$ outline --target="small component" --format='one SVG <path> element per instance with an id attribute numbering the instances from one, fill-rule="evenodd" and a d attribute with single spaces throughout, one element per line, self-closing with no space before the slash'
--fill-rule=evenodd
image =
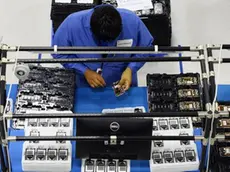
<path id="1" fill-rule="evenodd" d="M 220 156 L 225 157 L 230 157 L 230 147 L 221 147 L 220 149 L 219 147 Z"/>
<path id="2" fill-rule="evenodd" d="M 13 119 L 12 122 L 13 120 L 12 124 L 12 128 L 17 130 L 20 129 L 18 130 L 23 129 L 24 129 L 25 125 L 24 126 L 25 121 L 20 119 Z"/>
<path id="3" fill-rule="evenodd" d="M 69 127 L 70 123 L 70 119 L 68 118 L 61 118 L 60 121 L 60 126 L 63 127 Z"/>
<path id="4" fill-rule="evenodd" d="M 151 103 L 150 107 L 150 111 L 153 112 L 160 112 L 164 111 L 162 112 L 167 111 L 174 111 L 176 107 L 175 103 L 163 103 L 165 104 L 159 103 Z"/>
<path id="5" fill-rule="evenodd" d="M 118 172 L 127 172 L 127 162 L 123 161 L 119 161 L 118 164 Z"/>
<path id="6" fill-rule="evenodd" d="M 85 161 L 85 168 L 84 172 L 94 172 L 94 161 L 93 160 L 89 160 L 89 159 Z"/>
<path id="7" fill-rule="evenodd" d="M 66 132 L 60 130 L 60 132 L 59 130 L 56 134 L 56 136 L 61 137 L 62 137 L 66 136 Z M 55 141 L 58 143 L 65 143 L 67 141 L 64 140 L 60 140 L 62 141 Z"/>
<path id="8" fill-rule="evenodd" d="M 168 126 L 168 120 L 166 119 L 159 119 L 159 122 L 158 120 L 160 130 L 168 130 L 169 129 Z"/>
<path id="9" fill-rule="evenodd" d="M 105 172 L 105 161 L 101 160 L 97 160 L 96 163 L 96 172 Z"/>
<path id="10" fill-rule="evenodd" d="M 228 105 L 219 105 L 218 110 L 221 111 L 230 111 L 230 106 Z"/>
<path id="11" fill-rule="evenodd" d="M 23 85 L 23 87 L 28 88 L 38 88 L 42 87 L 42 83 L 37 83 L 29 82 L 25 82 Z"/>
<path id="12" fill-rule="evenodd" d="M 199 91 L 196 89 L 182 89 L 178 90 L 178 97 L 181 98 L 194 98 L 199 97 Z"/>
<path id="13" fill-rule="evenodd" d="M 22 100 L 31 101 L 41 101 L 41 96 L 37 95 L 19 95 L 19 96 Z"/>
<path id="14" fill-rule="evenodd" d="M 164 144 L 163 140 L 155 140 L 154 143 L 154 147 L 163 147 L 164 145 Z"/>
<path id="15" fill-rule="evenodd" d="M 67 160 L 68 158 L 68 149 L 61 148 L 60 150 L 59 148 L 58 154 L 59 160 Z"/>
<path id="16" fill-rule="evenodd" d="M 34 160 L 35 158 L 35 149 L 33 148 L 27 148 L 25 151 L 25 160 Z"/>
<path id="17" fill-rule="evenodd" d="M 29 119 L 28 120 L 28 126 L 35 127 L 38 125 L 38 119 L 36 118 L 31 118 Z"/>
<path id="18" fill-rule="evenodd" d="M 180 110 L 183 111 L 196 111 L 201 109 L 200 104 L 200 102 L 192 101 L 183 101 L 185 102 L 180 102 L 179 105 Z"/>
<path id="19" fill-rule="evenodd" d="M 114 91 L 116 97 L 118 97 L 124 94 L 125 92 L 124 88 L 123 88 L 119 85 L 119 81 L 118 81 L 114 83 L 113 82 L 113 87 L 112 87 Z"/>
<path id="20" fill-rule="evenodd" d="M 161 152 L 153 152 L 152 157 L 154 165 L 155 164 L 162 164 L 163 163 L 163 159 L 162 154 Z"/>
<path id="21" fill-rule="evenodd" d="M 116 161 L 108 161 L 107 164 L 107 172 L 116 172 Z"/>
<path id="22" fill-rule="evenodd" d="M 225 128 L 230 128 L 230 119 L 220 119 L 219 122 L 220 127 Z"/>
<path id="23" fill-rule="evenodd" d="M 39 126 L 46 127 L 48 126 L 48 119 L 46 118 L 40 118 L 39 121 Z"/>
<path id="24" fill-rule="evenodd" d="M 59 125 L 59 118 L 50 118 L 49 121 L 49 126 L 56 127 L 60 126 Z"/>
<path id="25" fill-rule="evenodd" d="M 143 111 L 143 110 L 139 108 L 135 108 L 134 111 L 134 113 L 142 113 Z"/>
<path id="26" fill-rule="evenodd" d="M 181 128 L 184 128 L 182 129 L 186 128 L 190 128 L 189 119 L 187 118 L 180 118 L 180 122 Z"/>
<path id="27" fill-rule="evenodd" d="M 169 120 L 170 129 L 179 129 L 179 126 L 178 119 L 174 118 L 170 119 Z"/>
<path id="28" fill-rule="evenodd" d="M 33 130 L 30 132 L 30 136 L 31 136 L 35 137 L 40 136 L 40 132 L 37 130 Z M 40 141 L 36 140 L 32 142 L 37 143 Z"/>
<path id="29" fill-rule="evenodd" d="M 40 148 L 38 148 L 36 154 L 36 159 L 39 160 L 45 160 L 46 154 L 46 149 Z"/>
<path id="30" fill-rule="evenodd" d="M 177 85 L 198 85 L 198 81 L 196 77 L 178 77 L 177 80 Z"/>
<path id="31" fill-rule="evenodd" d="M 196 155 L 194 150 L 185 150 L 185 156 L 187 161 L 191 162 L 192 161 L 196 161 Z"/>
<path id="32" fill-rule="evenodd" d="M 136 15 L 139 16 L 143 15 L 142 14 L 142 10 L 138 10 L 137 12 L 136 10 Z"/>
<path id="33" fill-rule="evenodd" d="M 184 162 L 184 152 L 181 150 L 176 150 L 174 153 L 175 161 L 178 162 Z"/>
<path id="34" fill-rule="evenodd" d="M 189 145 L 190 143 L 190 141 L 188 140 L 182 140 L 180 141 L 181 145 Z M 181 133 L 178 135 L 183 136 L 189 136 L 189 134 L 187 133 Z"/>
<path id="35" fill-rule="evenodd" d="M 226 111 L 227 108 L 223 105 L 219 105 L 218 107 L 218 111 Z"/>
<path id="36" fill-rule="evenodd" d="M 47 154 L 47 159 L 50 160 L 56 160 L 57 158 L 57 149 L 48 149 Z"/>
<path id="37" fill-rule="evenodd" d="M 153 129 L 154 131 L 158 130 L 158 125 L 157 120 L 153 120 Z"/>
<path id="38" fill-rule="evenodd" d="M 165 162 L 166 163 L 173 163 L 174 161 L 173 152 L 171 151 L 165 151 L 163 154 Z"/>

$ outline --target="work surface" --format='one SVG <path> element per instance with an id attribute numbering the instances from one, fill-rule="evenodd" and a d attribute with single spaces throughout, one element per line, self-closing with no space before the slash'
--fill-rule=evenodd
<path id="1" fill-rule="evenodd" d="M 74 113 L 101 113 L 102 109 L 109 108 L 126 107 L 143 106 L 148 110 L 147 99 L 147 91 L 145 87 L 140 87 L 136 88 L 132 88 L 126 94 L 118 98 L 115 97 L 112 88 L 99 89 L 83 88 L 78 88 L 76 91 L 75 100 L 75 104 Z M 23 142 L 11 142 L 10 145 L 10 151 L 12 166 L 12 172 L 22 172 L 21 164 L 22 146 Z M 150 172 L 149 165 L 149 161 L 131 161 L 131 172 Z M 228 86 L 221 86 L 219 99 L 223 101 L 227 101 L 230 97 L 230 91 L 229 93 L 230 87 Z M 80 172 L 81 166 L 81 161 L 74 158 L 75 154 L 75 143 L 73 143 L 73 154 L 72 167 L 72 171 L 76 172 Z M 15 101 L 16 97 L 17 89 L 17 85 L 13 85 L 11 95 L 10 97 Z M 10 135 L 19 136 L 24 134 L 24 132 L 19 130 L 10 130 Z M 201 148 L 201 143 L 197 141 L 197 147 L 200 154 Z M 195 134 L 198 135 L 200 134 L 200 130 L 195 130 Z"/>

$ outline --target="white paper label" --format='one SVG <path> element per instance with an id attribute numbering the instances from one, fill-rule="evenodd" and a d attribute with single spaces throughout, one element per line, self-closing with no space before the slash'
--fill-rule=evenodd
<path id="1" fill-rule="evenodd" d="M 71 0 L 55 0 L 55 3 L 71 3 Z"/>
<path id="2" fill-rule="evenodd" d="M 117 0 L 118 8 L 123 8 L 128 9 L 132 11 L 142 10 L 149 9 L 153 9 L 153 7 L 152 0 Z"/>
<path id="3" fill-rule="evenodd" d="M 92 5 L 93 1 L 94 0 L 77 0 L 77 3 L 91 3 Z"/>
<path id="4" fill-rule="evenodd" d="M 125 40 L 118 40 L 117 43 L 117 47 L 132 47 L 133 43 L 133 39 L 127 39 Z"/>

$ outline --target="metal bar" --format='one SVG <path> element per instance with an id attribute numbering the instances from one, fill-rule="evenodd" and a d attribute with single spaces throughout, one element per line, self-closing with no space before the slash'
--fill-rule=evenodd
<path id="1" fill-rule="evenodd" d="M 202 149 L 201 158 L 199 166 L 199 170 L 200 172 L 204 172 L 205 160 L 207 150 L 207 146 L 206 145 L 202 145 Z"/>
<path id="2" fill-rule="evenodd" d="M 37 113 L 18 114 L 8 115 L 4 116 L 8 119 L 12 119 L 15 118 L 19 119 L 32 118 L 103 118 L 108 117 L 106 118 L 114 117 L 118 118 L 131 117 L 196 117 L 200 116 L 201 117 L 205 117 L 205 113 L 206 115 L 210 115 L 205 112 L 153 112 L 149 113 L 109 113 L 103 114 L 99 113 L 89 114 L 80 114 L 64 113 L 60 114 L 62 113 L 47 113 L 39 114 L 41 113 L 35 114 Z"/>
<path id="3" fill-rule="evenodd" d="M 4 153 L 2 148 L 2 144 L 1 146 L 0 149 L 0 153 L 1 167 L 2 171 L 5 172 L 7 171 L 7 167 L 6 167 Z"/>
<path id="4" fill-rule="evenodd" d="M 153 47 L 58 47 L 38 46 L 40 47 L 32 46 L 20 46 L 19 52 L 20 51 L 39 52 L 59 53 L 62 52 L 74 52 L 77 54 L 85 52 L 94 53 L 108 53 L 115 52 L 119 53 L 122 51 L 121 55 L 122 54 L 124 54 L 124 52 L 136 53 L 140 52 L 157 53 L 157 51 L 169 51 L 167 52 L 174 51 L 189 51 L 193 50 L 188 46 L 180 47 L 174 46 L 176 47 L 170 46 L 157 46 L 157 48 Z M 16 51 L 18 47 L 17 46 L 15 47 L 8 47 L 7 51 Z"/>
<path id="5" fill-rule="evenodd" d="M 230 135 L 225 135 L 225 139 L 228 140 L 230 140 Z"/>
<path id="6" fill-rule="evenodd" d="M 5 88 L 4 90 L 5 82 L 6 66 L 4 63 L 2 66 L 1 64 L 1 68 L 0 83 L 0 138 L 2 143 L 3 140 L 5 135 L 4 131 L 3 122 L 3 114 L 5 102 L 5 92 L 4 94 Z M 1 168 L 3 172 L 6 172 L 7 170 L 7 158 L 6 160 L 4 154 L 6 150 L 5 149 L 2 144 L 0 144 L 0 152 L 1 164 Z M 0 51 L 0 60 L 5 56 L 5 52 L 1 50 Z M 4 150 L 2 149 L 4 148 Z"/>
<path id="7" fill-rule="evenodd" d="M 208 62 L 209 70 L 209 74 L 210 90 L 210 96 L 211 102 L 217 103 L 215 102 L 214 101 L 216 90 L 216 86 L 217 88 L 215 81 L 215 74 L 213 61 L 210 59 L 213 59 L 213 55 L 212 50 L 213 49 L 207 48 Z M 213 140 L 216 136 L 216 132 L 217 122 L 218 124 L 217 118 L 214 118 L 213 125 L 213 129 L 211 137 Z M 214 142 L 211 142 L 210 145 L 210 150 L 213 149 Z M 211 110 L 216 111 L 216 109 L 213 109 Z M 215 105 L 214 107 L 216 107 Z M 211 124 L 212 126 L 212 123 Z M 210 128 L 211 130 L 211 127 Z"/>
<path id="8" fill-rule="evenodd" d="M 205 59 L 205 58 L 201 59 L 203 60 L 200 60 L 200 63 L 202 75 L 203 88 L 204 94 L 204 99 L 205 107 L 207 111 L 211 111 L 211 104 L 210 100 L 209 91 L 208 77 L 206 68 Z M 204 137 L 205 139 L 203 140 L 202 153 L 199 169 L 201 170 L 199 171 L 203 171 L 205 164 L 207 145 L 207 140 L 209 136 L 210 130 L 211 118 L 207 118 L 207 116 L 205 120 Z M 202 58 L 202 55 L 204 57 L 204 49 L 202 48 L 203 49 L 200 49 L 199 54 Z"/>
<path id="9" fill-rule="evenodd" d="M 209 75 L 210 89 L 210 96 L 211 102 L 213 102 L 215 94 L 216 85 L 215 80 L 215 75 L 213 61 L 209 60 L 208 59 L 209 73 L 210 71 Z M 212 50 L 209 48 L 207 48 L 207 52 L 208 58 L 212 58 L 213 57 Z"/>
<path id="10" fill-rule="evenodd" d="M 2 143 L 3 143 L 6 137 L 5 132 L 6 131 L 5 128 L 3 121 L 4 119 L 3 117 L 4 109 L 6 102 L 6 92 L 5 88 L 6 84 L 6 64 L 2 64 L 1 70 L 0 83 L 0 129 L 1 139 Z M 0 156 L 5 158 L 4 159 L 5 163 L 1 165 L 3 166 L 3 168 L 7 170 L 9 168 L 10 168 L 8 160 L 8 149 L 7 145 L 3 144 L 1 144 L 1 149 L 3 146 L 3 151 L 1 153 L 3 152 L 3 155 Z M 6 56 L 6 51 L 2 51 L 2 55 L 1 53 L 2 58 L 5 58 Z M 8 167 L 7 165 L 8 163 Z"/>
<path id="11" fill-rule="evenodd" d="M 230 63 L 230 58 L 223 58 L 222 61 L 222 63 Z M 218 62 L 217 61 L 217 63 L 218 63 Z"/>
<path id="12" fill-rule="evenodd" d="M 20 63 L 60 63 L 83 63 L 102 62 L 112 62 L 110 63 L 117 62 L 168 62 L 187 61 L 199 61 L 199 59 L 195 58 L 193 58 L 198 60 L 192 60 L 192 58 L 193 57 L 148 57 L 146 58 L 74 58 L 56 59 L 18 59 L 17 62 Z M 14 64 L 15 62 L 14 58 L 13 60 L 8 59 L 10 60 L 4 61 L 2 63 L 10 64 Z"/>
<path id="13" fill-rule="evenodd" d="M 62 141 L 66 140 L 77 141 L 103 141 L 110 140 L 110 136 L 67 136 L 63 137 L 51 136 L 12 136 L 7 138 L 8 141 L 57 141 L 55 140 Z M 130 141 L 140 141 L 167 140 L 202 140 L 202 137 L 197 138 L 194 136 L 116 136 L 117 138 L 117 140 Z"/>
<path id="14" fill-rule="evenodd" d="M 230 49 L 230 44 L 224 44 L 223 47 L 223 49 Z"/>

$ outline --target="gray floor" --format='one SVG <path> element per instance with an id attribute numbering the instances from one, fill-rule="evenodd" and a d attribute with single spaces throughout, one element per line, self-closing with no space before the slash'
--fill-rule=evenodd
<path id="1" fill-rule="evenodd" d="M 230 43 L 230 23 L 228 19 L 230 15 L 230 0 L 171 0 L 172 4 L 172 16 L 173 38 L 173 45 L 195 45 L 211 43 L 219 44 L 220 43 Z M 51 25 L 50 16 L 51 0 L 25 0 L 21 1 L 9 0 L 0 0 L 0 19 L 1 23 L 0 32 L 0 39 L 3 35 L 3 42 L 10 45 L 50 45 L 51 33 Z M 145 75 L 148 73 L 179 73 L 179 67 L 178 63 L 147 63 L 139 72 L 139 83 L 141 86 L 145 85 Z M 228 65 L 221 65 L 221 72 L 220 83 L 230 83 L 230 78 L 225 74 L 230 72 Z M 184 64 L 185 72 L 199 71 L 199 64 L 188 63 Z M 17 83 L 17 80 L 12 73 L 12 66 L 8 66 L 8 70 L 7 81 L 10 83 Z M 36 54 L 20 53 L 19 57 L 36 57 Z M 223 55 L 227 57 L 229 53 L 225 52 Z M 9 55 L 13 58 L 15 57 L 14 53 Z M 216 56 L 218 56 L 217 52 Z"/>

